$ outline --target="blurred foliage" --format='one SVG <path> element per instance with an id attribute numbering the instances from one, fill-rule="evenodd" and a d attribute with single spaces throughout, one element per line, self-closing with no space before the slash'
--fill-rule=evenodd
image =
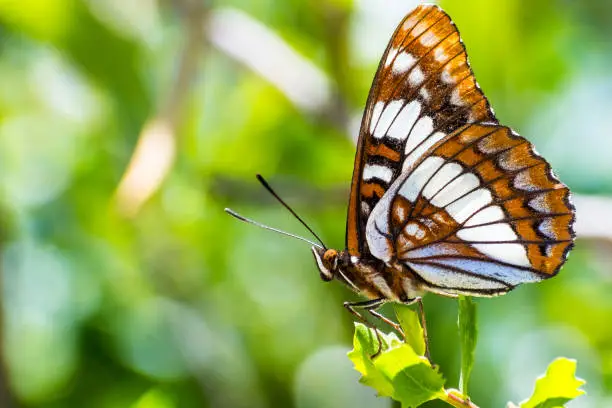
<path id="1" fill-rule="evenodd" d="M 261 172 L 332 247 L 343 247 L 347 196 L 355 147 L 337 118 L 359 116 L 375 70 L 391 31 L 417 1 L 336 0 L 232 1 L 176 0 L 0 0 L 0 244 L 2 295 L 0 406 L 55 407 L 388 407 L 390 403 L 359 383 L 346 357 L 353 325 L 340 302 L 356 298 L 340 285 L 320 283 L 307 245 L 238 223 L 222 212 L 227 205 L 260 221 L 291 231 L 302 230 L 256 183 L 253 175 Z M 559 0 L 441 1 L 460 28 L 478 79 L 501 119 L 532 140 L 575 192 L 612 193 L 610 70 L 612 14 L 607 0 L 576 2 Z M 583 406 L 609 406 L 612 396 L 612 318 L 610 242 L 580 241 L 560 275 L 544 284 L 525 286 L 504 297 L 479 301 L 480 338 L 469 393 L 482 406 L 499 406 L 528 394 L 541 368 L 559 354 L 578 358 L 589 396 Z M 204 17 L 232 6 L 261 23 L 328 75 L 336 93 L 329 114 L 314 118 L 300 111 L 276 87 L 205 40 L 196 53 L 182 52 L 190 35 L 209 32 L 207 16 L 198 22 L 202 30 L 191 30 L 194 4 L 204 9 Z M 178 112 L 173 118 L 176 153 L 160 186 L 133 217 L 126 217 L 116 206 L 116 195 L 144 126 L 171 108 Z M 450 383 L 457 384 L 460 361 L 455 323 L 456 302 L 429 295 L 425 300 L 433 358 Z M 169 103 L 185 58 L 196 68 L 175 103 Z"/>

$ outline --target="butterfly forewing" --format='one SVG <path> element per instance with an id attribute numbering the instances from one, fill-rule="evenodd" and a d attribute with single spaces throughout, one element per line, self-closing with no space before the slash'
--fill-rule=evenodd
<path id="1" fill-rule="evenodd" d="M 480 121 L 496 122 L 488 102 L 478 86 L 468 63 L 467 56 L 457 29 L 446 13 L 436 6 L 423 5 L 418 7 L 400 23 L 383 56 L 371 89 L 361 127 L 353 175 L 347 223 L 347 249 L 352 255 L 367 256 L 369 252 L 365 232 L 367 220 L 372 210 L 393 182 L 404 170 L 417 161 L 429 148 L 464 124 Z"/>

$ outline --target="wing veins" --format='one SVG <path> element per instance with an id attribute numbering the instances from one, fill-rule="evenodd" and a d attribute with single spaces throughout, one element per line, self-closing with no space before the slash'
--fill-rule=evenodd
<path id="1" fill-rule="evenodd" d="M 413 101 L 417 99 L 415 97 L 426 84 L 428 85 L 437 78 L 433 75 L 428 75 L 428 78 L 416 87 L 412 87 L 410 93 L 407 94 L 405 99 L 406 103 L 403 104 L 401 109 L 397 112 L 386 131 L 388 131 L 401 111 L 408 103 L 408 101 Z M 440 43 L 454 33 L 451 33 L 425 54 L 419 58 L 420 59 L 396 81 L 391 94 L 391 100 L 395 97 L 398 89 L 402 90 L 401 83 L 406 81 L 409 75 L 422 59 L 437 47 Z M 440 73 L 448 64 L 465 52 L 462 50 L 450 59 L 437 70 L 431 73 Z M 419 113 L 419 115 L 412 125 L 410 129 L 407 133 L 407 136 L 405 142 L 407 142 L 416 124 L 423 116 L 424 108 Z M 472 75 L 471 73 L 466 78 Z M 433 132 L 428 135 L 431 136 Z M 378 122 L 375 128 L 377 128 Z"/>
<path id="2" fill-rule="evenodd" d="M 495 278 L 488 276 L 478 274 L 459 268 L 455 266 L 448 265 L 435 262 L 413 262 L 419 264 L 430 265 L 438 267 L 442 269 L 446 269 L 455 273 L 469 276 L 487 281 L 495 282 L 502 284 L 506 286 L 513 286 L 507 282 L 500 279 Z M 411 263 L 413 260 L 407 260 L 403 262 Z M 419 273 L 415 271 L 415 273 Z"/>
<path id="3" fill-rule="evenodd" d="M 395 56 L 394 56 L 389 64 L 390 67 L 392 67 L 397 58 L 397 56 L 413 43 L 418 37 L 415 38 L 403 47 L 402 45 L 408 36 L 413 33 L 414 29 L 433 12 L 434 12 L 435 8 L 432 8 L 424 15 L 412 26 L 410 30 L 406 32 L 400 43 L 400 47 L 397 52 Z M 395 34 L 391 39 L 388 49 L 392 49 L 393 41 Z M 398 30 L 403 24 L 406 19 L 404 19 L 400 24 L 397 29 Z M 442 17 L 436 21 L 432 26 L 442 19 Z M 381 62 L 385 59 L 383 55 Z M 424 31 L 421 35 L 431 27 Z M 385 55 L 388 55 L 388 51 L 387 53 Z"/>
<path id="4" fill-rule="evenodd" d="M 485 241 L 481 241 L 465 240 L 461 239 L 457 240 L 444 239 L 436 241 L 436 243 L 443 242 L 447 243 L 466 244 L 512 244 L 516 243 L 521 244 L 544 244 L 542 243 L 551 244 L 559 244 L 573 241 L 571 239 L 557 240 L 539 240 L 541 241 L 533 240 L 524 240 L 520 239 L 514 240 Z M 445 238 L 451 238 L 449 236 Z"/>
<path id="5" fill-rule="evenodd" d="M 510 218 L 505 218 L 501 220 L 492 221 L 484 223 L 479 224 L 475 224 L 468 226 L 463 226 L 462 230 L 484 226 L 492 225 L 494 224 L 505 223 L 509 224 L 516 221 L 535 220 L 545 218 L 554 218 L 571 215 L 573 214 L 569 213 L 549 213 L 545 214 L 539 213 L 537 215 L 520 217 Z"/>
<path id="6" fill-rule="evenodd" d="M 488 181 L 484 185 L 491 184 L 517 174 L 525 170 L 528 170 L 544 163 L 536 163 L 536 164 L 525 167 L 519 170 L 504 173 L 503 175 L 492 179 Z M 483 183 L 482 183 L 449 202 L 443 207 L 441 207 L 435 211 L 434 211 L 425 215 L 429 216 L 433 215 L 441 211 L 450 205 L 456 202 L 475 191 L 481 188 L 483 188 Z M 513 199 L 521 197 L 523 195 L 516 194 L 508 198 L 500 200 L 495 200 L 481 208 L 486 208 L 491 205 L 495 205 Z M 543 189 L 532 193 L 537 193 L 550 191 L 547 189 Z M 481 210 L 479 209 L 470 216 L 470 218 Z M 423 215 L 420 211 L 417 215 Z M 485 161 L 483 161 L 477 164 L 480 165 Z M 477 166 L 473 166 L 471 169 L 475 168 Z"/>
<path id="7" fill-rule="evenodd" d="M 398 49 L 397 53 L 393 58 L 392 62 L 396 62 L 395 61 L 400 52 L 403 52 L 439 22 L 444 16 L 444 14 L 425 30 L 415 37 L 407 44 L 404 46 L 401 45 L 406 39 L 414 30 L 416 26 L 422 22 L 426 17 L 426 16 L 419 20 L 403 38 Z M 392 87 L 393 91 L 391 95 L 395 97 L 395 92 L 398 88 L 396 85 L 404 81 L 409 73 L 412 72 L 413 68 L 418 65 L 422 59 L 426 54 L 418 58 L 415 62 L 411 68 L 401 75 L 401 77 L 394 83 L 397 84 Z M 379 93 L 379 87 L 377 86 L 375 95 L 377 100 Z M 380 117 L 379 117 L 373 129 L 377 129 L 378 125 L 380 121 Z M 393 37 L 388 47 L 388 49 L 392 49 Z M 389 105 L 385 102 L 383 110 Z M 434 10 L 433 8 L 426 14 L 428 15 Z M 388 66 L 392 69 L 392 63 Z M 393 100 L 393 98 L 389 98 L 389 100 Z M 385 58 L 384 59 L 384 55 L 381 64 Z M 386 52 L 385 55 L 389 55 Z"/>
<path id="8" fill-rule="evenodd" d="M 538 274 L 544 276 L 549 276 L 546 274 L 541 272 L 534 268 L 517 265 L 506 262 L 495 260 L 497 259 L 489 258 L 483 259 L 474 257 L 459 255 L 448 255 L 443 254 L 439 255 L 435 255 L 423 257 L 407 258 L 402 261 L 408 262 L 412 262 L 425 264 L 425 263 L 429 264 L 428 260 L 443 259 L 471 260 L 493 263 L 501 266 L 505 266 L 522 270 Z"/>
<path id="9" fill-rule="evenodd" d="M 424 143 L 435 133 L 440 130 L 441 127 L 449 123 L 453 120 L 457 118 L 457 116 L 472 108 L 481 101 L 487 99 L 483 96 L 479 100 L 470 105 L 466 106 L 461 109 L 456 110 L 453 115 L 433 129 L 427 136 L 412 149 L 408 152 L 402 153 L 402 159 L 404 159 L 411 154 L 416 150 Z M 468 126 L 471 124 L 465 124 L 457 128 L 454 132 L 450 133 L 451 134 L 455 132 L 463 126 Z M 468 77 L 472 75 L 470 74 Z"/>
<path id="10" fill-rule="evenodd" d="M 475 215 L 484 209 L 496 204 L 502 203 L 506 201 L 520 197 L 515 196 L 510 198 L 502 200 L 497 201 L 493 201 L 477 210 L 461 223 L 458 226 L 455 230 L 433 241 L 428 242 L 425 244 L 420 245 L 410 248 L 410 250 L 413 250 L 425 247 L 436 243 L 443 242 L 454 242 L 446 240 L 446 239 L 451 236 L 464 227 L 465 223 Z M 557 190 L 557 189 L 552 188 L 548 189 L 541 190 L 534 192 L 534 196 L 539 194 Z M 532 242 L 540 244 L 544 242 L 555 243 L 551 241 L 539 241 L 537 242 Z M 453 241 L 459 243 L 463 242 L 468 243 L 470 241 L 460 241 Z M 571 242 L 571 240 L 566 240 L 563 242 Z M 509 241 L 512 243 L 516 243 L 518 241 Z"/>
<path id="11" fill-rule="evenodd" d="M 542 164 L 543 163 L 536 163 L 536 164 L 525 167 L 518 170 L 510 171 L 505 173 L 501 176 L 492 179 L 486 182 L 479 176 L 475 175 L 479 180 L 480 184 L 458 197 L 433 212 L 427 214 L 428 216 L 436 214 L 450 205 L 482 187 L 496 182 L 503 179 L 507 176 L 513 176 L 525 170 L 527 170 Z M 469 166 L 461 166 L 464 170 L 448 182 L 433 195 L 428 201 L 431 202 L 435 196 L 439 193 L 449 184 L 457 178 L 464 174 L 471 173 L 476 168 L 490 159 L 494 155 L 503 153 L 513 149 L 514 148 L 520 146 L 525 143 L 520 143 L 520 144 L 512 146 L 486 156 L 477 162 Z M 458 153 L 448 158 L 453 159 L 460 153 L 467 149 L 462 149 Z M 494 133 L 492 132 L 475 141 L 475 143 Z M 416 212 L 416 216 L 422 215 L 422 209 Z M 444 162 L 447 164 L 453 160 L 448 160 Z M 419 192 L 417 199 L 422 196 Z M 473 144 L 471 142 L 466 148 Z"/>
<path id="12" fill-rule="evenodd" d="M 401 83 L 405 82 L 407 78 L 425 57 L 431 53 L 434 49 L 455 32 L 451 32 L 434 46 L 416 60 L 413 65 L 396 80 L 392 88 L 391 97 L 387 100 L 395 100 L 397 90 L 402 88 Z M 429 75 L 427 80 L 423 81 L 419 86 L 411 88 L 411 92 L 406 95 L 405 102 L 395 115 L 384 133 L 385 136 L 388 131 L 403 108 L 411 101 L 415 100 L 415 96 L 423 87 L 434 79 L 434 76 Z M 400 49 L 403 53 L 409 46 L 441 21 L 443 17 L 442 17 L 416 37 L 408 44 L 404 47 Z M 438 73 L 452 61 L 464 52 L 464 49 L 450 59 L 437 70 L 434 73 Z M 422 110 L 407 135 L 406 141 L 407 141 L 416 123 L 422 116 Z M 380 122 L 380 117 L 379 117 L 373 129 L 377 129 Z M 385 102 L 383 109 L 387 107 L 389 103 Z"/>
<path id="13" fill-rule="evenodd" d="M 412 206 L 406 220 L 412 219 L 415 207 L 422 195 L 423 191 L 436 174 L 440 171 L 443 166 L 449 163 L 459 154 L 465 149 L 467 149 L 468 145 L 448 158 L 444 158 L 444 164 L 439 167 L 426 181 L 420 189 L 416 197 L 414 202 L 415 206 Z M 436 149 L 444 145 L 457 136 L 455 134 L 453 137 L 449 137 L 437 146 Z M 494 128 L 491 132 L 479 138 L 478 140 L 482 140 L 483 138 L 488 136 L 494 133 L 498 129 Z M 409 176 L 408 175 L 402 184 L 402 187 L 407 180 L 408 180 Z M 415 167 L 410 174 L 414 172 Z"/>

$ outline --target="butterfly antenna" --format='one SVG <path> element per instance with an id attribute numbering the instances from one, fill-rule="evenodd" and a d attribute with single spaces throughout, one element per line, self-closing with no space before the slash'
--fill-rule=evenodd
<path id="1" fill-rule="evenodd" d="M 293 234 L 262 224 L 251 219 L 247 218 L 228 208 L 225 208 L 225 212 L 239 220 L 247 223 L 252 224 L 261 228 L 273 231 L 283 235 L 289 236 L 303 241 L 307 242 L 315 247 L 322 248 L 319 244 L 300 236 Z"/>
<path id="2" fill-rule="evenodd" d="M 272 195 L 301 223 L 320 243 L 324 249 L 327 249 L 326 245 L 324 244 L 322 240 L 306 223 L 290 206 L 281 199 L 279 195 L 275 192 L 264 178 L 258 173 L 256 176 L 258 180 L 268 191 Z"/>

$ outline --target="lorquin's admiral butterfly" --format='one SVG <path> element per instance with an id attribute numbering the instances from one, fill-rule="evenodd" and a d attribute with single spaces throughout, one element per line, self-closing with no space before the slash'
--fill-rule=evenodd
<path id="1" fill-rule="evenodd" d="M 350 311 L 361 318 L 353 307 L 362 307 L 381 318 L 373 309 L 388 301 L 410 303 L 427 291 L 445 295 L 494 296 L 504 294 L 519 284 L 543 280 L 557 274 L 573 244 L 574 209 L 568 188 L 557 179 L 548 163 L 536 153 L 531 143 L 497 121 L 469 66 L 466 51 L 455 25 L 444 11 L 433 5 L 421 5 L 403 19 L 390 40 L 373 81 L 360 130 L 349 201 L 345 250 L 339 251 L 314 244 L 312 249 L 322 280 L 337 279 L 368 298 L 365 302 L 344 304 Z"/>

